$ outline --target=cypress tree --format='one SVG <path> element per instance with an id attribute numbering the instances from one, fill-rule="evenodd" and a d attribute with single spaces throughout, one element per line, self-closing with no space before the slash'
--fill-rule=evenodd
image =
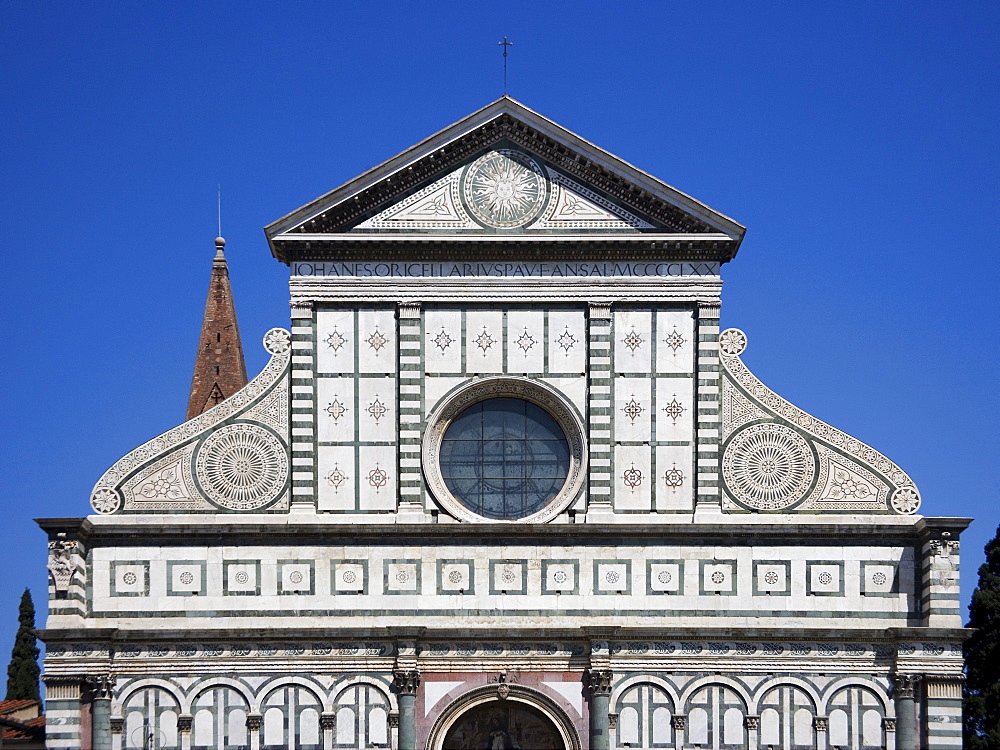
<path id="1" fill-rule="evenodd" d="M 996 535 L 985 547 L 986 561 L 979 569 L 979 583 L 972 596 L 970 607 L 970 619 L 967 626 L 977 630 L 964 646 L 966 682 L 964 688 L 964 747 L 968 750 L 985 750 L 1000 747 L 1000 636 L 1000 526 Z"/>
<path id="2" fill-rule="evenodd" d="M 40 671 L 38 663 L 39 650 L 36 643 L 35 628 L 35 612 L 30 592 L 27 588 L 23 592 L 19 608 L 19 623 L 8 669 L 8 677 L 6 699 L 39 699 L 39 677 Z"/>

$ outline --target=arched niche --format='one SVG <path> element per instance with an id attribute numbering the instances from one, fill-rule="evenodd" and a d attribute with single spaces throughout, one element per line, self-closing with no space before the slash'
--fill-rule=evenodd
<path id="1" fill-rule="evenodd" d="M 541 692 L 521 686 L 505 684 L 501 686 L 492 685 L 476 689 L 460 697 L 443 709 L 431 729 L 426 746 L 427 750 L 465 750 L 469 748 L 496 750 L 509 750 L 515 747 L 530 747 L 534 750 L 581 750 L 580 738 L 570 717 L 550 698 Z"/>

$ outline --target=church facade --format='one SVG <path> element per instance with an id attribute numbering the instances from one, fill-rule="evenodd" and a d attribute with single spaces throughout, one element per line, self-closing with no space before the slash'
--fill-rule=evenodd
<path id="1" fill-rule="evenodd" d="M 273 255 L 290 268 L 291 322 L 262 337 L 271 361 L 235 394 L 201 383 L 206 408 L 122 457 L 97 480 L 87 518 L 41 519 L 49 538 L 51 580 L 45 666 L 50 748 L 217 750 L 601 750 L 647 748 L 912 750 L 961 747 L 962 626 L 958 583 L 959 536 L 969 519 L 922 517 L 919 491 L 905 471 L 880 452 L 797 408 L 763 384 L 740 360 L 749 338 L 739 329 L 720 330 L 721 266 L 735 257 L 745 232 L 739 224 L 505 97 L 265 228 Z"/>

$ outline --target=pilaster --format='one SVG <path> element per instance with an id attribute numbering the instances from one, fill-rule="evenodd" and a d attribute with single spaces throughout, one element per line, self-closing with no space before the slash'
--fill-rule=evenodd
<path id="1" fill-rule="evenodd" d="M 398 365 L 399 465 L 398 469 L 399 485 L 399 508 L 400 520 L 407 522 L 424 522 L 426 518 L 424 510 L 424 494 L 421 467 L 421 441 L 423 410 L 423 347 L 421 303 L 412 301 L 405 301 L 398 304 Z"/>
<path id="2" fill-rule="evenodd" d="M 962 710 L 962 699 L 964 676 L 960 674 L 927 674 L 924 679 L 926 694 L 925 712 L 927 727 L 926 739 L 929 750 L 960 747 L 962 742 L 963 721 Z"/>
<path id="3" fill-rule="evenodd" d="M 92 696 L 91 701 L 92 720 L 91 729 L 91 740 L 93 750 L 112 750 L 111 701 L 113 682 L 110 675 L 100 675 L 91 681 Z"/>
<path id="4" fill-rule="evenodd" d="M 592 522 L 603 516 L 606 521 L 613 512 L 611 493 L 612 489 L 613 455 L 610 424 L 612 412 L 612 326 L 611 303 L 606 301 L 589 302 L 587 335 L 588 339 L 588 404 L 587 416 L 589 437 L 588 494 L 587 521 Z"/>
<path id="5" fill-rule="evenodd" d="M 922 547 L 922 565 L 921 574 L 923 594 L 921 604 L 922 613 L 927 627 L 963 627 L 959 582 L 959 558 L 960 548 L 958 531 L 942 530 L 932 530 L 929 536 L 924 539 Z"/>
<path id="6" fill-rule="evenodd" d="M 46 688 L 46 747 L 52 749 L 65 748 L 69 750 L 78 750 L 82 745 L 83 738 L 81 732 L 82 691 L 85 686 L 85 677 L 56 677 L 43 675 L 42 679 Z"/>
<path id="7" fill-rule="evenodd" d="M 291 448 L 292 470 L 291 511 L 315 512 L 317 500 L 316 435 L 317 408 L 315 386 L 316 374 L 315 369 L 316 325 L 313 304 L 307 301 L 296 300 L 291 303 L 292 347 L 290 368 L 291 416 Z"/>
<path id="8" fill-rule="evenodd" d="M 715 301 L 708 303 L 700 303 L 697 308 L 696 398 L 697 402 L 696 425 L 696 513 L 721 513 L 721 493 L 719 471 L 721 436 L 721 380 L 718 342 L 719 330 L 720 302 Z"/>
<path id="9" fill-rule="evenodd" d="M 586 673 L 587 684 L 589 691 L 589 716 L 590 750 L 610 750 L 610 718 L 609 714 L 610 698 L 614 675 L 610 669 L 596 669 L 592 667 Z"/>

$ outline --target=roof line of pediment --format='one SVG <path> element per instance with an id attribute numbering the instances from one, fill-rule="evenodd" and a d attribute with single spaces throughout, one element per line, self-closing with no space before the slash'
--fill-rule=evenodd
<path id="1" fill-rule="evenodd" d="M 267 226 L 264 230 L 276 259 L 289 262 L 282 240 L 295 234 L 321 235 L 342 234 L 370 216 L 466 162 L 497 143 L 507 142 L 531 152 L 567 175 L 595 188 L 661 227 L 647 234 L 724 235 L 730 248 L 725 261 L 734 256 L 746 230 L 742 225 L 609 153 L 505 96 L 339 187 Z"/>

